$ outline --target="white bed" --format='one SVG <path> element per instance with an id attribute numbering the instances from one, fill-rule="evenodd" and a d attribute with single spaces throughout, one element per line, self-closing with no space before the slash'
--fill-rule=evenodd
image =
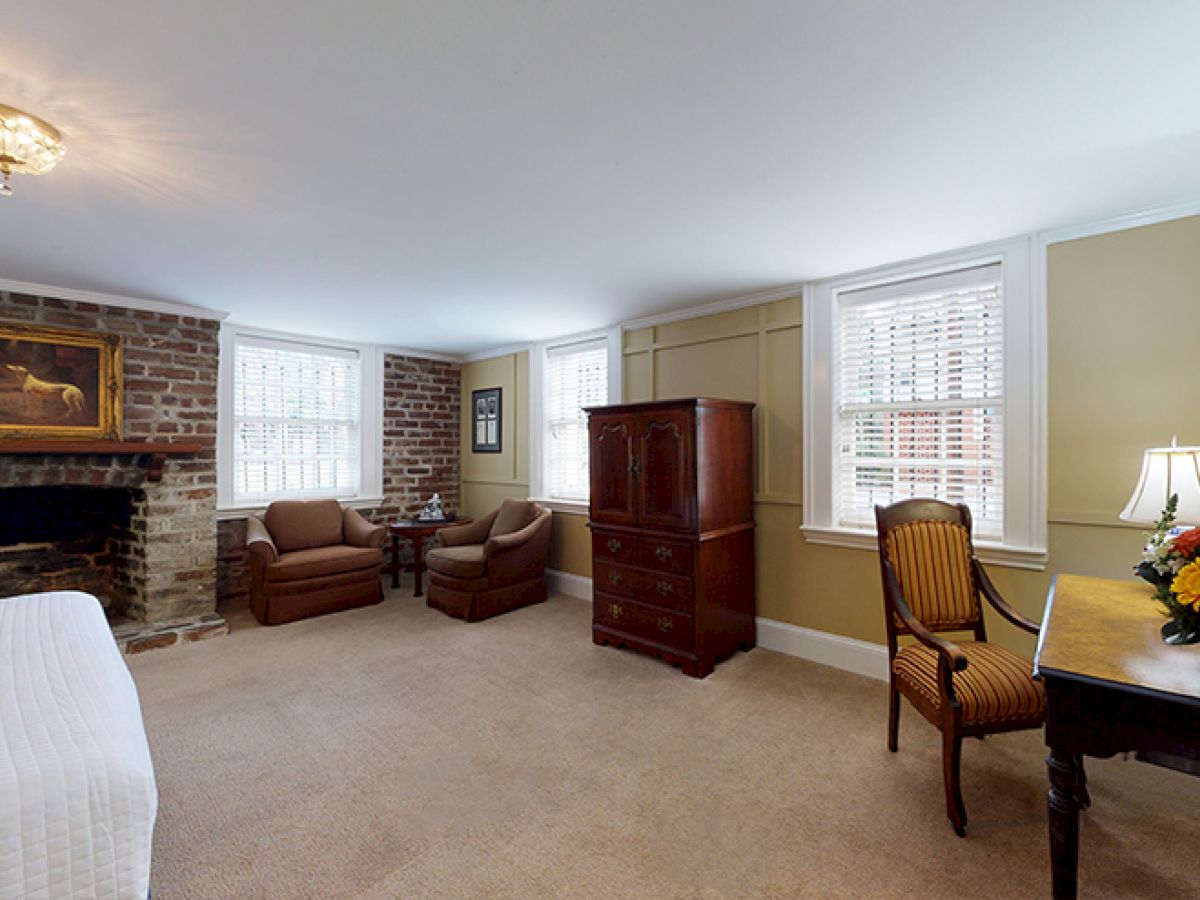
<path id="1" fill-rule="evenodd" d="M 152 832 L 157 809 L 157 793 L 135 685 L 116 646 L 97 598 L 78 592 L 51 592 L 0 599 L 0 898 L 125 898 L 147 900 Z"/>

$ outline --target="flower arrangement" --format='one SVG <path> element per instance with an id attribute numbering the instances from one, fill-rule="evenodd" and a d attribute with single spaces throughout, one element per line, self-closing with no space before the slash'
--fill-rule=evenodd
<path id="1" fill-rule="evenodd" d="M 1135 567 L 1135 573 L 1155 588 L 1155 600 L 1159 602 L 1169 620 L 1163 627 L 1163 637 L 1169 643 L 1178 644 L 1200 642 L 1200 528 L 1185 530 L 1175 525 L 1178 497 L 1172 494 L 1162 515 L 1148 535 L 1141 562 Z"/>

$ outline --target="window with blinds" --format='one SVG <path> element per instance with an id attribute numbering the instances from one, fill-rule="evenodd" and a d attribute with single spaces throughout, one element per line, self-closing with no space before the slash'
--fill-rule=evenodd
<path id="1" fill-rule="evenodd" d="M 1004 528 L 1003 491 L 1003 339 L 1001 266 L 995 264 L 838 294 L 838 322 L 835 340 L 835 385 L 837 458 L 834 515 L 839 526 L 874 529 L 874 507 L 917 496 L 966 503 L 972 511 L 977 538 L 1001 541 Z"/>
<path id="2" fill-rule="evenodd" d="M 608 394 L 608 354 L 606 339 L 602 339 L 547 348 L 544 367 L 544 487 L 548 498 L 586 501 L 589 496 L 588 443 L 587 419 L 582 410 L 586 407 L 606 404 Z"/>
<path id="3" fill-rule="evenodd" d="M 264 501 L 286 497 L 357 495 L 361 482 L 361 362 L 357 351 L 239 335 L 233 348 L 233 414 L 232 491 L 235 502 Z"/>

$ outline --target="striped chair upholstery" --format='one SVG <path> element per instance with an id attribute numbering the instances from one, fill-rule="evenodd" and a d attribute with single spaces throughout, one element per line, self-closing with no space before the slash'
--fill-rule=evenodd
<path id="1" fill-rule="evenodd" d="M 1042 685 L 1032 679 L 1032 665 L 1030 661 L 998 645 L 974 641 L 958 643 L 968 660 L 968 668 L 952 675 L 955 693 L 962 707 L 963 725 L 1005 724 L 1026 721 L 1040 723 L 1045 707 Z M 894 676 L 919 693 L 935 709 L 940 709 L 942 700 L 938 684 L 938 660 L 936 651 L 921 643 L 899 649 L 892 663 Z"/>
<path id="2" fill-rule="evenodd" d="M 967 629 L 979 620 L 981 614 L 977 593 L 970 572 L 970 534 L 962 524 L 946 521 L 920 521 L 897 526 L 889 531 L 887 537 L 888 555 L 894 567 L 904 596 L 917 619 L 931 631 Z M 902 632 L 908 631 L 897 615 L 896 626 Z"/>

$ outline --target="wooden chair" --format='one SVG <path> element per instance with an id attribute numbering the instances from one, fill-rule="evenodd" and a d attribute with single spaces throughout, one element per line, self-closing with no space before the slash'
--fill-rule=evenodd
<path id="1" fill-rule="evenodd" d="M 943 769 L 947 814 L 957 835 L 965 837 L 966 815 L 960 789 L 960 758 L 963 737 L 1041 727 L 1046 703 L 1041 685 L 1032 678 L 1032 662 L 998 645 L 988 643 L 979 596 L 983 596 L 1002 617 L 1023 630 L 1037 635 L 1039 626 L 1005 603 L 974 554 L 971 536 L 971 515 L 967 505 L 915 498 L 875 509 L 887 624 L 890 693 L 888 749 L 897 751 L 901 694 L 942 733 Z M 953 643 L 938 632 L 972 632 L 975 640 Z M 900 635 L 915 637 L 915 643 L 897 646 Z"/>

